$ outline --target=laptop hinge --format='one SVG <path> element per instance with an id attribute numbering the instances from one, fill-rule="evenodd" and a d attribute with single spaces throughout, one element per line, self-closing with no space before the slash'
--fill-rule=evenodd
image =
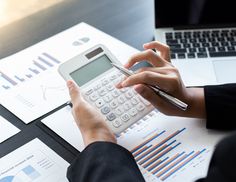
<path id="1" fill-rule="evenodd" d="M 212 24 L 210 25 L 187 25 L 186 27 L 186 25 L 174 27 L 174 30 L 182 30 L 187 29 L 185 30 L 192 29 L 202 29 L 217 28 L 227 28 L 236 27 L 236 24 Z"/>

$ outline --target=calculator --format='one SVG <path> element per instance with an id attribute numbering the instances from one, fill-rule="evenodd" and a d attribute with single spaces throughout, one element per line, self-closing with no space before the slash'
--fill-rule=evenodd
<path id="1" fill-rule="evenodd" d="M 83 95 L 85 99 L 103 114 L 108 125 L 115 134 L 119 134 L 153 110 L 154 108 L 150 103 L 141 96 L 131 87 L 118 89 L 114 86 L 125 78 L 120 71 L 113 67 L 111 63 L 113 63 L 121 65 L 117 58 L 110 52 L 106 46 L 99 44 L 95 46 L 82 53 L 63 63 L 59 66 L 58 71 L 62 77 L 66 80 L 72 79 L 80 86 Z"/>

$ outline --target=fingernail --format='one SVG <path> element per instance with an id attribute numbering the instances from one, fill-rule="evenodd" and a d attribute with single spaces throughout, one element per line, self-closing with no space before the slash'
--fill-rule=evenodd
<path id="1" fill-rule="evenodd" d="M 67 86 L 69 87 L 73 86 L 73 82 L 70 80 L 67 81 Z"/>

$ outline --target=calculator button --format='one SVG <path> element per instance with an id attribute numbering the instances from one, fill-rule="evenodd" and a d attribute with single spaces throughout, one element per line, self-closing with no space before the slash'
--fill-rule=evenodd
<path id="1" fill-rule="evenodd" d="M 104 85 L 105 85 L 109 83 L 110 82 L 106 79 L 104 79 L 101 81 L 103 86 Z"/>
<path id="2" fill-rule="evenodd" d="M 128 102 L 126 102 L 123 106 L 126 111 L 130 109 L 131 107 L 132 109 L 132 104 Z"/>
<path id="3" fill-rule="evenodd" d="M 138 111 L 143 111 L 145 108 L 145 106 L 141 103 L 139 103 L 136 107 Z"/>
<path id="4" fill-rule="evenodd" d="M 114 85 L 113 84 L 109 84 L 106 86 L 107 90 L 111 91 L 111 90 L 115 89 Z"/>
<path id="5" fill-rule="evenodd" d="M 134 95 L 132 91 L 129 91 L 125 93 L 126 98 L 130 99 L 130 97 L 131 99 Z"/>
<path id="6" fill-rule="evenodd" d="M 112 75 L 110 78 L 111 81 L 116 79 L 118 77 L 116 75 Z"/>
<path id="7" fill-rule="evenodd" d="M 115 119 L 112 123 L 115 128 L 117 128 L 121 126 L 122 125 L 122 121 L 121 121 L 117 119 L 116 121 Z"/>
<path id="8" fill-rule="evenodd" d="M 114 100 L 110 102 L 110 105 L 112 109 L 116 109 L 114 108 L 118 107 L 119 104 L 118 103 L 116 100 Z"/>
<path id="9" fill-rule="evenodd" d="M 118 90 L 114 90 L 112 93 L 113 98 L 114 97 L 118 97 L 120 94 L 120 92 Z"/>
<path id="10" fill-rule="evenodd" d="M 102 114 L 106 114 L 110 112 L 110 108 L 107 106 L 106 106 L 101 109 Z"/>
<path id="11" fill-rule="evenodd" d="M 121 106 L 119 107 L 115 110 L 115 113 L 118 115 L 120 115 L 124 113 L 124 108 Z"/>
<path id="12" fill-rule="evenodd" d="M 134 108 L 133 108 L 128 111 L 131 116 L 133 116 L 137 115 L 138 111 Z"/>
<path id="13" fill-rule="evenodd" d="M 126 98 L 122 95 L 117 98 L 119 99 L 117 99 L 119 104 L 123 104 L 126 100 Z"/>
<path id="14" fill-rule="evenodd" d="M 96 101 L 98 99 L 98 95 L 95 93 L 94 93 L 89 96 L 89 97 L 91 101 Z"/>
<path id="15" fill-rule="evenodd" d="M 135 97 L 131 99 L 131 103 L 134 105 L 137 105 L 139 103 L 139 99 Z"/>
<path id="16" fill-rule="evenodd" d="M 85 95 L 87 95 L 87 96 L 91 94 L 92 92 L 93 94 L 93 89 L 89 89 L 85 91 Z"/>
<path id="17" fill-rule="evenodd" d="M 107 115 L 107 119 L 110 121 L 114 121 L 112 120 L 116 119 L 116 115 L 113 113 L 111 113 Z"/>
<path id="18" fill-rule="evenodd" d="M 127 122 L 130 118 L 130 116 L 126 113 L 124 114 L 120 117 L 122 121 Z"/>
<path id="19" fill-rule="evenodd" d="M 105 102 L 109 102 L 114 98 L 110 95 L 112 94 L 108 94 L 103 97 L 103 98 Z"/>
<path id="20" fill-rule="evenodd" d="M 97 90 L 101 88 L 103 86 L 101 84 L 97 84 L 94 88 L 94 90 Z"/>
<path id="21" fill-rule="evenodd" d="M 97 99 L 95 103 L 96 107 L 98 107 L 99 108 L 103 106 L 105 103 L 102 99 L 98 99 L 98 101 Z"/>
<path id="22" fill-rule="evenodd" d="M 99 95 L 102 96 L 103 96 L 107 94 L 107 90 L 104 88 L 102 88 L 98 90 Z"/>

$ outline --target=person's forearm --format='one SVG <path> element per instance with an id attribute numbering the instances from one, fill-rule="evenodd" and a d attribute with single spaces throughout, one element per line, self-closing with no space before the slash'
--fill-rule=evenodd
<path id="1" fill-rule="evenodd" d="M 187 117 L 204 118 L 206 118 L 205 98 L 204 93 L 204 89 L 202 88 L 187 88 L 188 93 L 189 97 L 188 102 L 188 107 L 186 111 L 180 113 L 180 116 Z"/>

